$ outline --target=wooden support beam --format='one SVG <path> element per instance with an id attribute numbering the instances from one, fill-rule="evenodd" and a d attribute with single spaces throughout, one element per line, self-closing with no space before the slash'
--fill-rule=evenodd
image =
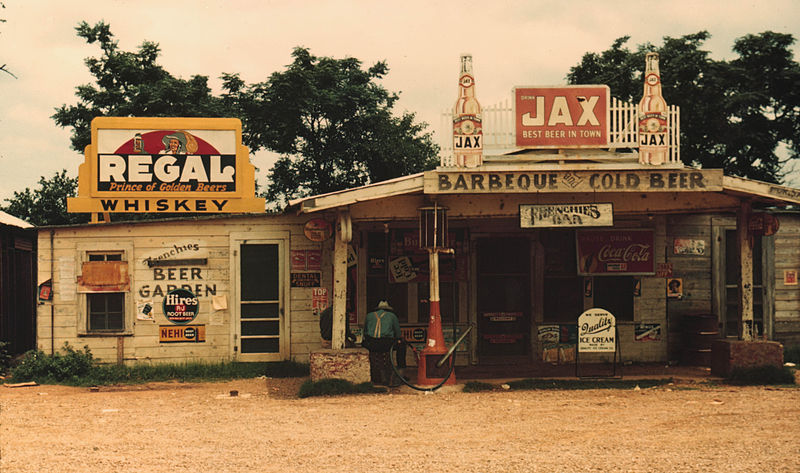
<path id="1" fill-rule="evenodd" d="M 346 309 L 347 287 L 347 261 L 348 245 L 351 240 L 352 232 L 352 226 L 348 210 L 338 212 L 335 235 L 333 263 L 333 309 L 332 332 L 331 348 L 338 350 L 345 349 Z"/>
<path id="2" fill-rule="evenodd" d="M 740 268 L 740 277 L 738 287 L 738 335 L 740 340 L 751 341 L 753 336 L 753 242 L 749 227 L 749 222 L 752 211 L 751 202 L 743 200 L 737 214 L 737 239 Z"/>

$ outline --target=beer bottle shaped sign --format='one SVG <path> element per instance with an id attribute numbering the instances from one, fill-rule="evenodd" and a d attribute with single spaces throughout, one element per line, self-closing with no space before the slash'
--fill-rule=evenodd
<path id="1" fill-rule="evenodd" d="M 659 54 L 650 51 L 646 56 L 646 65 L 643 96 L 638 107 L 639 129 L 638 133 L 639 143 L 639 162 L 643 164 L 660 165 L 667 161 L 668 153 L 667 104 L 662 95 L 662 88 L 659 69 Z"/>
<path id="2" fill-rule="evenodd" d="M 481 107 L 475 96 L 475 82 L 472 67 L 472 55 L 466 54 L 461 56 L 461 67 L 459 79 L 459 96 L 454 106 L 453 119 L 453 147 L 456 166 L 469 167 L 476 167 L 482 164 L 483 139 L 482 132 Z"/>

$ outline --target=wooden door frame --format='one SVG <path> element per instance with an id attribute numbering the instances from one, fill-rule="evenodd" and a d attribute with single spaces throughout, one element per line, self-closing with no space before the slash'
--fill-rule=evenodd
<path id="1" fill-rule="evenodd" d="M 239 361 L 281 361 L 291 358 L 291 348 L 290 285 L 288 265 L 289 259 L 290 235 L 289 231 L 230 233 L 230 240 L 230 298 L 232 302 L 230 309 L 230 355 L 232 359 Z M 279 300 L 279 353 L 273 354 L 241 354 L 241 285 L 239 280 L 241 268 L 240 261 L 241 257 L 239 249 L 242 244 L 278 244 L 278 261 Z"/>

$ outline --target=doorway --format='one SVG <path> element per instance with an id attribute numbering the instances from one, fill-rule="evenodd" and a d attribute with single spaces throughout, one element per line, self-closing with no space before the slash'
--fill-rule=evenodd
<path id="1" fill-rule="evenodd" d="M 238 359 L 242 361 L 277 361 L 285 358 L 286 354 L 285 291 L 285 242 L 281 240 L 260 240 L 233 240 L 232 245 L 235 262 L 234 274 L 237 279 L 233 322 L 235 335 L 234 350 L 239 352 Z"/>
<path id="2" fill-rule="evenodd" d="M 482 364 L 501 363 L 508 362 L 510 358 L 526 359 L 530 358 L 531 306 L 531 246 L 528 238 L 479 238 L 476 243 L 477 257 L 477 306 L 478 328 L 478 356 Z"/>

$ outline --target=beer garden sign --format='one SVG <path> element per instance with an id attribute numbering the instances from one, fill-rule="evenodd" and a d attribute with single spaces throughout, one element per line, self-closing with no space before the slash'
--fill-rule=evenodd
<path id="1" fill-rule="evenodd" d="M 265 212 L 265 199 L 255 197 L 254 166 L 250 163 L 248 148 L 242 145 L 240 120 L 228 118 L 153 118 L 97 117 L 91 123 L 91 144 L 86 147 L 84 164 L 80 164 L 78 196 L 68 199 L 68 212 L 111 213 L 224 213 Z"/>

